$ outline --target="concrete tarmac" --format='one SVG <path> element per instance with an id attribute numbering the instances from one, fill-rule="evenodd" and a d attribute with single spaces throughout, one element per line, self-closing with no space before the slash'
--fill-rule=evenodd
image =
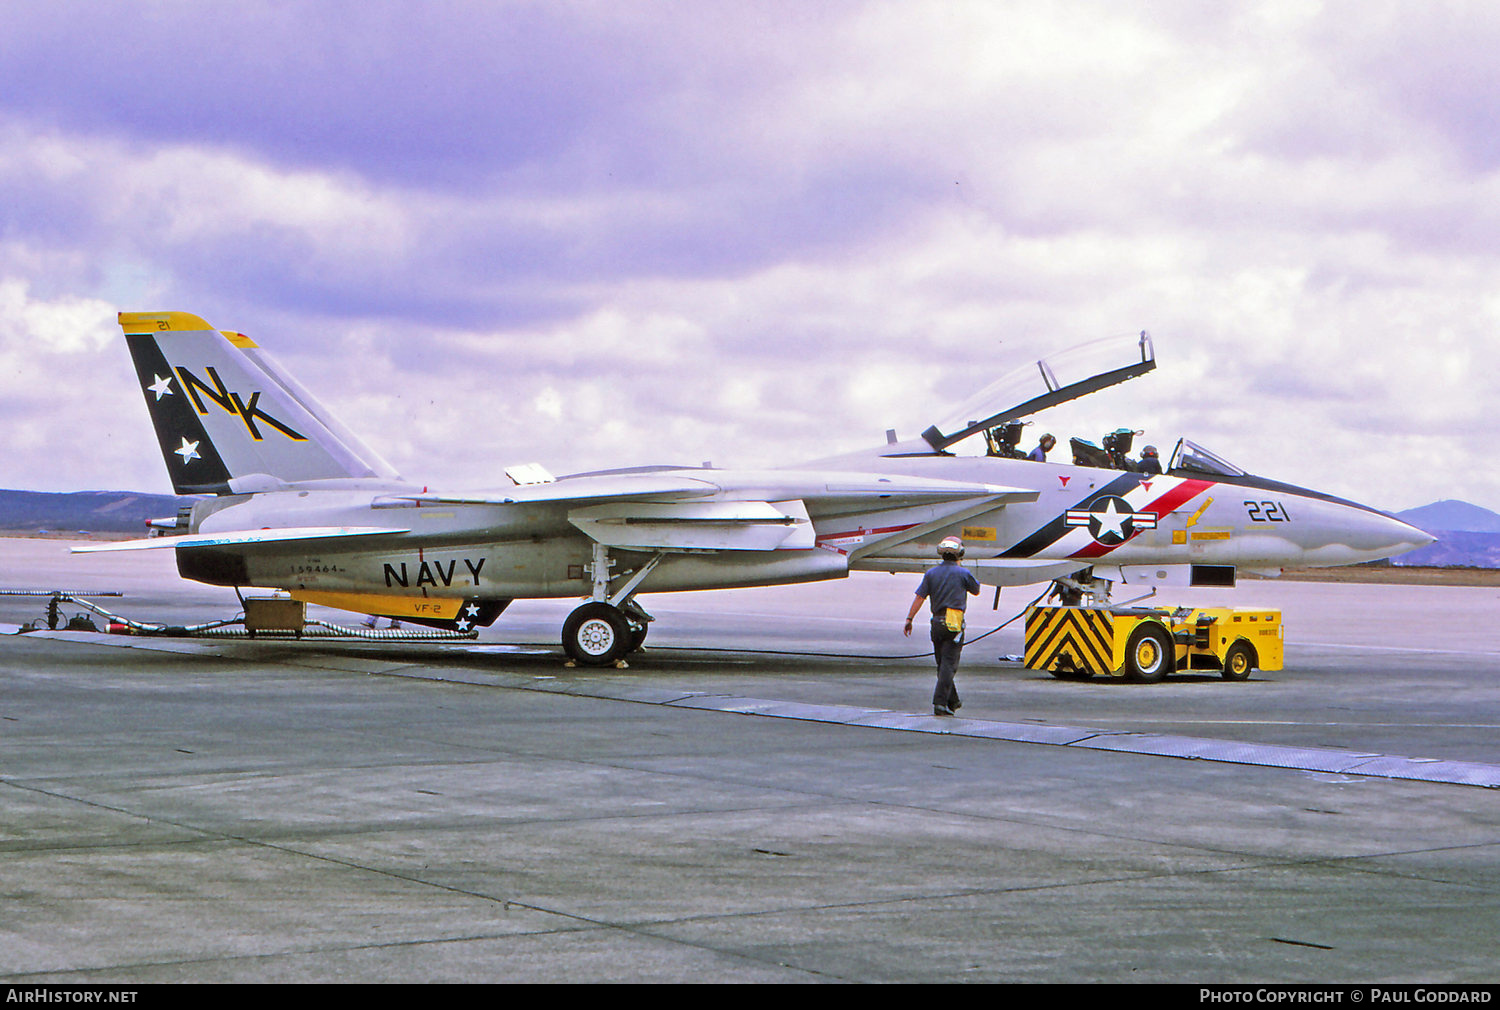
<path id="1" fill-rule="evenodd" d="M 646 649 L 624 670 L 565 669 L 556 636 L 572 601 L 517 602 L 475 645 L 141 639 L 84 633 L 0 634 L 0 978 L 8 982 L 331 981 L 1495 982 L 1500 979 L 1500 792 L 1484 786 L 1500 775 L 1500 589 L 1250 582 L 1224 594 L 1174 591 L 1172 601 L 1281 606 L 1287 627 L 1287 669 L 1235 684 L 1201 674 L 1152 685 L 1059 681 L 995 658 L 1021 651 L 1019 624 L 976 642 L 1037 592 L 1006 589 L 999 610 L 975 609 L 959 679 L 963 719 L 931 717 L 932 664 L 921 640 L 899 634 L 915 577 L 861 576 L 832 584 L 641 598 L 656 618 Z M 58 541 L 0 540 L 0 588 L 122 589 L 125 598 L 99 602 L 130 617 L 186 623 L 234 613 L 234 593 L 178 581 L 169 554 L 69 556 Z M 40 617 L 44 600 L 0 598 L 0 627 Z"/>

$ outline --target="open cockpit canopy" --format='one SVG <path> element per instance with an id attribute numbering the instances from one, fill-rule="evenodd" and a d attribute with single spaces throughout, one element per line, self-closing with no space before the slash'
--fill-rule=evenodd
<path id="1" fill-rule="evenodd" d="M 962 404 L 951 415 L 922 433 L 922 438 L 939 452 L 975 434 L 1142 375 L 1155 368 L 1154 351 L 1149 334 L 1143 331 L 1139 335 L 1107 338 L 1069 348 L 1008 373 Z"/>

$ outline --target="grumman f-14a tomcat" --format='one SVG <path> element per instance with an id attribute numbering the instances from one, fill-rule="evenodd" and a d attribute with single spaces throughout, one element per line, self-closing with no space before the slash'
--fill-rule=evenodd
<path id="1" fill-rule="evenodd" d="M 1431 542 L 1430 535 L 1370 507 L 1248 474 L 1191 441 L 1180 440 L 1162 475 L 1115 468 L 1130 463 L 1075 439 L 1073 464 L 1029 461 L 1015 448 L 1020 425 L 1030 414 L 1150 372 L 1156 364 L 1148 335 L 1092 344 L 1028 365 L 996 383 L 918 437 L 839 457 L 773 469 L 743 470 L 664 466 L 599 471 L 554 478 L 535 463 L 508 469 L 505 488 L 474 493 L 435 491 L 408 481 L 346 429 L 245 335 L 215 329 L 190 313 L 162 312 L 119 315 L 175 492 L 201 498 L 175 520 L 158 521 L 167 537 L 87 547 L 80 551 L 175 547 L 180 575 L 212 585 L 274 587 L 306 602 L 466 631 L 490 623 L 516 598 L 582 597 L 562 628 L 564 650 L 577 662 L 608 665 L 641 645 L 651 619 L 636 599 L 641 593 L 795 583 L 844 577 L 853 571 L 919 572 L 932 563 L 934 545 L 951 534 L 965 539 L 968 566 L 986 585 L 1009 586 L 1056 580 L 1072 593 L 1106 600 L 1111 583 L 1232 584 L 1235 571 L 1344 565 L 1382 559 Z M 957 455 L 953 446 L 982 435 L 986 455 Z"/>

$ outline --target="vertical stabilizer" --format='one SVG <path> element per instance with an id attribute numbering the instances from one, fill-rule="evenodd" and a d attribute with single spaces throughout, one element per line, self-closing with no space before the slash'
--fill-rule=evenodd
<path id="1" fill-rule="evenodd" d="M 197 316 L 179 312 L 121 313 L 119 317 L 175 491 L 180 494 L 230 492 L 232 480 L 267 477 L 286 482 L 341 478 L 399 479 L 391 467 L 346 431 L 309 394 L 272 364 L 247 336 L 217 331 Z"/>

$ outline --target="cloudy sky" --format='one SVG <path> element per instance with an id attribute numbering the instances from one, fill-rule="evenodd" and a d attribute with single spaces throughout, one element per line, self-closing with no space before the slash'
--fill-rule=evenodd
<path id="1" fill-rule="evenodd" d="M 496 486 L 504 466 L 537 460 L 555 472 L 654 462 L 761 467 L 880 444 L 888 427 L 911 437 L 979 387 L 1026 361 L 1088 339 L 1149 329 L 1161 364 L 1155 374 L 1039 419 L 1048 430 L 1091 437 L 1126 424 L 1165 449 L 1184 434 L 1253 471 L 1397 510 L 1451 496 L 1500 510 L 1495 432 L 1500 376 L 1500 6 L 1482 2 L 763 2 L 4 2 L 0 18 L 0 487 L 169 489 L 114 316 L 118 310 L 183 310 L 254 337 L 412 480 L 450 487 Z"/>

